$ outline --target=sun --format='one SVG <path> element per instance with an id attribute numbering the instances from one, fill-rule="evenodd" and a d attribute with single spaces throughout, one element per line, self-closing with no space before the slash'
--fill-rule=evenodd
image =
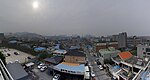
<path id="1" fill-rule="evenodd" d="M 39 8 L 39 3 L 36 1 L 35 0 L 32 4 L 33 8 L 35 9 Z"/>

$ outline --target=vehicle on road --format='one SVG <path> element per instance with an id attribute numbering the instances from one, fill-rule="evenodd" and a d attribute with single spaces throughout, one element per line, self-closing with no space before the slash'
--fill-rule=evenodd
<path id="1" fill-rule="evenodd" d="M 15 55 L 19 55 L 19 53 L 18 52 L 14 52 Z"/>
<path id="2" fill-rule="evenodd" d="M 95 77 L 95 74 L 92 70 L 91 75 L 93 77 Z"/>
<path id="3" fill-rule="evenodd" d="M 56 74 L 52 79 L 53 80 L 60 80 L 60 74 Z"/>
<path id="4" fill-rule="evenodd" d="M 43 66 L 40 70 L 42 72 L 44 72 L 47 68 L 47 66 Z"/>
<path id="5" fill-rule="evenodd" d="M 38 69 L 40 69 L 45 65 L 42 63 L 38 65 Z"/>
<path id="6" fill-rule="evenodd" d="M 31 59 L 33 59 L 29 56 L 26 58 Z"/>
<path id="7" fill-rule="evenodd" d="M 103 70 L 103 66 L 101 65 L 99 65 L 99 69 L 102 70 Z"/>
<path id="8" fill-rule="evenodd" d="M 97 65 L 101 65 L 100 61 L 96 61 Z"/>
<path id="9" fill-rule="evenodd" d="M 10 56 L 10 53 L 7 53 L 8 56 Z"/>

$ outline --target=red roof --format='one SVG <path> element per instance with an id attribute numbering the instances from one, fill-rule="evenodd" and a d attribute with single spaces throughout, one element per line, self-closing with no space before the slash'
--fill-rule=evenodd
<path id="1" fill-rule="evenodd" d="M 119 52 L 119 57 L 123 60 L 130 58 L 133 56 L 130 52 L 121 52 L 120 54 Z"/>

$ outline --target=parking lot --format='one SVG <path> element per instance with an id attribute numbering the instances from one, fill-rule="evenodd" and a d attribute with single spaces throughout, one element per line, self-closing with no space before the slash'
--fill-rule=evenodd
<path id="1" fill-rule="evenodd" d="M 33 58 L 35 57 L 31 55 L 17 50 L 13 49 L 0 49 L 1 52 L 2 50 L 2 52 L 6 57 L 6 62 L 7 64 L 11 62 L 19 61 L 19 63 L 24 63 L 28 61 L 28 58 L 27 57 Z M 17 51 L 18 55 L 14 54 L 15 51 L 16 53 Z M 10 56 L 7 55 L 10 54 Z"/>

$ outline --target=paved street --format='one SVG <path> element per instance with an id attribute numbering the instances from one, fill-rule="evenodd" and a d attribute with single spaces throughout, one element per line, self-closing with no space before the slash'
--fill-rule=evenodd
<path id="1" fill-rule="evenodd" d="M 39 80 L 51 80 L 52 78 L 52 76 L 48 75 L 47 72 L 49 70 L 47 70 L 43 72 L 42 73 L 39 69 L 35 69 L 33 70 L 36 74 L 37 75 L 39 76 Z"/>
<path id="2" fill-rule="evenodd" d="M 89 64 L 93 67 L 93 71 L 94 71 L 96 76 L 95 77 L 96 80 L 111 80 L 111 79 L 108 75 L 107 77 L 107 73 L 103 70 L 100 70 L 98 66 L 95 62 L 96 57 L 92 56 L 91 55 L 88 51 L 87 53 L 87 57 Z"/>

